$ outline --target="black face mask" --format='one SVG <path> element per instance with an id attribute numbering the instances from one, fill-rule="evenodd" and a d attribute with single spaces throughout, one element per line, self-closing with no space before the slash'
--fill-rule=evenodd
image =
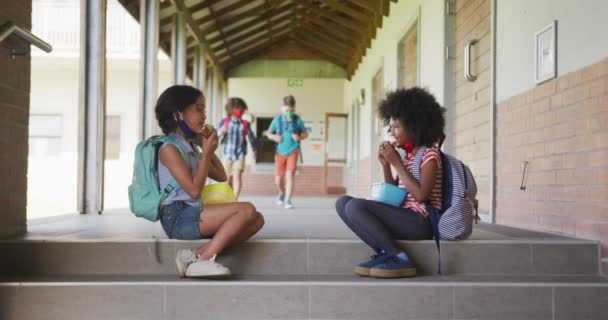
<path id="1" fill-rule="evenodd" d="M 188 139 L 193 139 L 195 138 L 195 134 L 191 131 L 187 124 L 182 120 L 178 120 L 178 125 L 179 127 L 184 133 Z"/>

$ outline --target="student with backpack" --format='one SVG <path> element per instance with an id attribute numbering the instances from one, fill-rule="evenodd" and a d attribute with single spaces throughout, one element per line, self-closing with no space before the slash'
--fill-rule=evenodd
<path id="1" fill-rule="evenodd" d="M 140 143 L 136 150 L 135 170 L 133 183 L 129 188 L 130 209 L 137 215 L 153 221 L 160 220 L 163 229 L 169 238 L 187 240 L 207 238 L 211 239 L 195 250 L 178 250 L 176 258 L 177 272 L 180 277 L 223 277 L 231 275 L 229 269 L 215 262 L 215 258 L 226 248 L 241 243 L 250 238 L 260 230 L 264 223 L 263 217 L 251 203 L 237 202 L 224 204 L 202 205 L 200 199 L 201 190 L 208 177 L 221 182 L 226 180 L 226 175 L 219 159 L 214 153 L 218 146 L 218 138 L 214 129 L 204 132 L 206 116 L 203 94 L 194 87 L 182 85 L 176 85 L 167 89 L 160 95 L 155 108 L 156 117 L 164 135 L 153 137 Z M 202 133 L 208 137 L 201 138 Z"/>
<path id="2" fill-rule="evenodd" d="M 220 142 L 222 146 L 221 151 L 223 163 L 225 169 L 228 177 L 228 183 L 233 189 L 238 200 L 242 187 L 242 173 L 245 168 L 245 160 L 247 153 L 247 143 L 246 139 L 248 138 L 252 148 L 255 158 L 256 150 L 256 139 L 249 122 L 242 117 L 248 108 L 244 100 L 238 97 L 234 97 L 229 99 L 225 107 L 227 112 L 228 116 L 221 120 L 218 126 L 221 133 Z"/>
<path id="3" fill-rule="evenodd" d="M 390 131 L 395 139 L 395 143 L 405 151 L 403 158 L 390 142 L 384 142 L 379 146 L 377 157 L 382 167 L 385 182 L 406 189 L 407 193 L 400 207 L 376 201 L 344 196 L 336 200 L 336 209 L 340 217 L 349 228 L 370 247 L 376 252 L 370 260 L 358 264 L 354 270 L 357 275 L 390 278 L 416 276 L 416 269 L 413 261 L 397 243 L 396 239 L 409 240 L 428 240 L 433 238 L 433 230 L 429 217 L 429 207 L 441 211 L 443 202 L 442 193 L 443 170 L 441 153 L 438 147 L 444 138 L 444 110 L 430 93 L 423 89 L 415 87 L 389 93 L 379 106 L 379 115 L 390 127 Z M 398 175 L 393 177 L 391 166 Z"/>
<path id="4" fill-rule="evenodd" d="M 292 196 L 293 197 L 295 173 L 297 166 L 298 156 L 300 156 L 300 142 L 308 137 L 308 133 L 301 118 L 295 114 L 296 103 L 295 98 L 291 95 L 283 97 L 282 113 L 273 119 L 268 130 L 263 134 L 277 143 L 275 155 L 275 181 L 279 194 L 276 202 L 279 206 L 283 205 L 287 209 L 293 209 Z"/>

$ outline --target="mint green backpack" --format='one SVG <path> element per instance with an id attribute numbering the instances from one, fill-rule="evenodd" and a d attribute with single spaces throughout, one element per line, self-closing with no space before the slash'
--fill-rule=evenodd
<path id="1" fill-rule="evenodd" d="M 128 188 L 130 209 L 137 217 L 142 217 L 151 221 L 157 221 L 159 216 L 159 211 L 160 205 L 172 191 L 180 185 L 176 181 L 173 177 L 164 190 L 160 190 L 158 174 L 158 168 L 159 150 L 163 143 L 169 143 L 175 145 L 180 152 L 186 163 L 189 163 L 187 155 L 177 140 L 171 137 L 164 135 L 159 135 L 140 142 L 137 146 L 135 152 L 134 170 L 132 183 Z"/>

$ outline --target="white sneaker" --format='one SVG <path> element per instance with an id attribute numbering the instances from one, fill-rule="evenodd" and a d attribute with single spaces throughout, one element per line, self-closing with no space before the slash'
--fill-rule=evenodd
<path id="1" fill-rule="evenodd" d="M 196 256 L 193 252 L 192 250 L 186 249 L 180 249 L 177 253 L 175 261 L 176 262 L 177 270 L 178 277 L 184 277 L 186 274 L 187 267 L 192 263 L 193 263 L 198 260 Z"/>
<path id="2" fill-rule="evenodd" d="M 285 203 L 284 208 L 287 209 L 293 209 L 294 207 L 293 203 L 290 201 L 292 200 L 289 200 L 285 201 Z"/>
<path id="3" fill-rule="evenodd" d="M 276 205 L 278 206 L 282 206 L 284 201 L 284 194 L 280 194 L 277 196 Z"/>
<path id="4" fill-rule="evenodd" d="M 218 263 L 215 262 L 216 254 L 211 259 L 207 260 L 199 260 L 189 265 L 186 271 L 186 277 L 201 278 L 218 278 L 227 277 L 231 275 L 231 271 L 227 268 Z"/>

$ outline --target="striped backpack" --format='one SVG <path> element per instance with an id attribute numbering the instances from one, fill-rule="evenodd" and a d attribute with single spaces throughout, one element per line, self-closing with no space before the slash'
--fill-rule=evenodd
<path id="1" fill-rule="evenodd" d="M 480 220 L 477 212 L 478 207 L 477 192 L 477 186 L 471 170 L 464 163 L 452 156 L 441 152 L 441 158 L 443 171 L 442 190 L 442 209 L 438 210 L 427 203 L 427 210 L 433 231 L 433 235 L 439 252 L 439 259 L 438 270 L 441 274 L 441 261 L 439 240 L 462 240 L 466 239 L 472 234 L 473 222 L 477 223 Z M 418 151 L 413 164 L 412 171 L 415 178 L 420 181 L 420 166 L 423 155 L 427 148 L 422 146 Z"/>

